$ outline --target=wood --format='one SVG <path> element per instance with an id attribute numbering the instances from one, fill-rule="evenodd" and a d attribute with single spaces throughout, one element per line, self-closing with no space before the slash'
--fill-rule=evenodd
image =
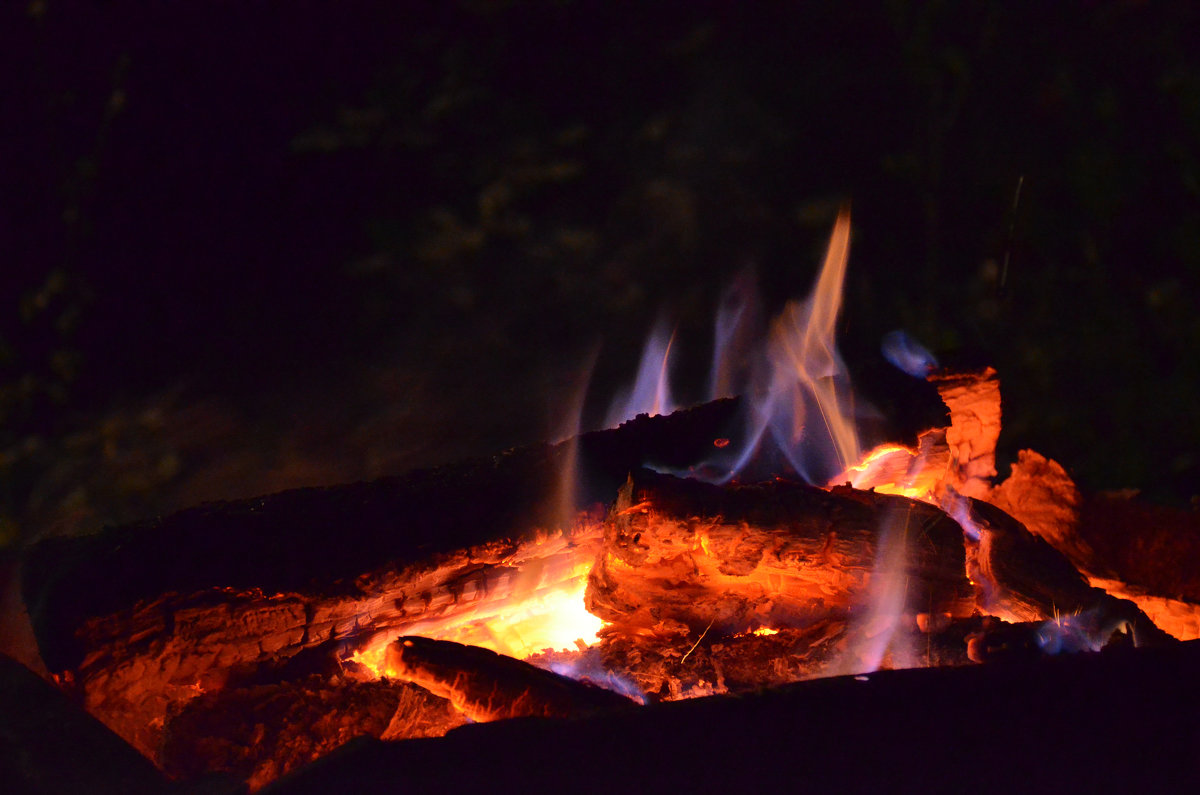
<path id="1" fill-rule="evenodd" d="M 1001 427 L 1001 409 L 999 381 L 995 369 L 988 367 L 981 371 L 969 373 L 934 373 L 927 378 L 934 384 L 948 409 L 951 423 L 944 436 L 951 453 L 951 466 L 944 481 L 960 494 L 970 497 L 984 499 L 991 490 L 992 478 L 996 475 L 995 450 Z"/>
<path id="2" fill-rule="evenodd" d="M 876 793 L 910 789 L 950 793 L 1195 792 L 1200 785 L 1200 722 L 1200 643 L 1157 649 L 1125 649 L 986 665 L 895 671 L 805 682 L 756 693 L 681 701 L 572 720 L 507 721 L 462 727 L 441 738 L 401 743 L 358 742 L 271 786 L 268 795 L 320 795 L 377 791 L 380 782 L 402 782 L 404 793 L 489 792 L 493 791 L 614 793 L 847 792 Z"/>
<path id="3" fill-rule="evenodd" d="M 881 536 L 890 526 L 909 535 L 902 567 L 910 582 L 905 604 L 915 612 L 944 612 L 956 616 L 969 615 L 974 606 L 972 590 L 966 579 L 961 528 L 936 507 L 906 498 L 838 487 L 829 492 L 797 482 L 778 480 L 749 485 L 717 486 L 641 470 L 625 484 L 606 523 L 602 554 L 591 571 L 586 603 L 590 612 L 635 631 L 668 617 L 698 631 L 708 627 L 727 636 L 765 626 L 799 625 L 832 615 L 845 615 L 864 593 L 877 557 Z"/>
<path id="4" fill-rule="evenodd" d="M 360 736 L 387 740 L 439 736 L 467 721 L 446 702 L 415 685 L 392 681 L 358 681 L 314 675 L 291 681 L 231 688 L 201 695 L 172 711 L 167 717 L 159 760 L 163 770 L 176 780 L 193 780 L 218 772 L 246 782 L 252 792 L 287 773 L 309 763 Z"/>
<path id="5" fill-rule="evenodd" d="M 8 793 L 96 793 L 100 795 L 134 795 L 166 792 L 168 780 L 148 761 L 58 689 L 9 657 L 0 654 L 0 786 Z"/>
<path id="6" fill-rule="evenodd" d="M 980 531 L 979 541 L 967 543 L 967 565 L 973 581 L 980 584 L 980 609 L 985 613 L 1016 622 L 1045 621 L 1064 616 L 1086 616 L 1094 625 L 1097 638 L 1106 638 L 1115 631 L 1128 630 L 1138 645 L 1168 644 L 1175 640 L 1159 629 L 1132 601 L 1116 598 L 1090 584 L 1061 553 L 1000 509 L 984 501 L 972 500 L 969 508 L 972 522 Z"/>
<path id="7" fill-rule="evenodd" d="M 642 471 L 631 476 L 606 521 L 602 551 L 590 574 L 586 602 L 589 611 L 612 623 L 601 634 L 605 661 L 616 670 L 628 671 L 643 691 L 670 698 L 767 685 L 831 673 L 830 665 L 845 649 L 844 635 L 857 618 L 870 610 L 871 579 L 892 576 L 903 585 L 896 619 L 914 631 L 917 614 L 964 618 L 975 610 L 974 591 L 967 579 L 961 528 L 937 507 L 905 498 L 838 487 L 829 492 L 796 482 L 778 480 L 752 485 L 718 486 Z M 894 571 L 882 572 L 876 564 L 887 533 L 906 539 Z M 781 633 L 760 638 L 751 633 L 766 626 Z"/>
<path id="8" fill-rule="evenodd" d="M 241 671 L 278 668 L 302 652 L 332 641 L 359 642 L 373 636 L 397 636 L 419 621 L 438 620 L 521 587 L 516 572 L 534 557 L 547 566 L 568 566 L 588 551 L 586 533 L 546 533 L 548 528 L 568 527 L 578 518 L 574 510 L 609 502 L 630 470 L 648 462 L 684 468 L 706 457 L 716 438 L 728 437 L 737 403 L 725 399 L 663 417 L 639 417 L 616 429 L 589 433 L 564 443 L 521 448 L 496 456 L 367 483 L 291 491 L 251 500 L 203 505 L 162 519 L 105 531 L 93 537 L 48 539 L 35 546 L 25 559 L 23 590 L 43 658 L 51 670 L 71 673 L 86 707 L 147 756 L 157 758 L 166 713 L 204 691 L 219 691 Z M 561 473 L 572 469 L 580 474 L 578 490 L 564 493 Z"/>
<path id="9" fill-rule="evenodd" d="M 476 723 L 519 717 L 575 717 L 596 711 L 634 706 L 636 702 L 624 696 L 588 683 L 568 678 L 483 648 L 419 637 L 401 637 L 388 646 L 386 660 L 386 674 L 418 685 L 449 701 L 456 709 Z"/>
<path id="10" fill-rule="evenodd" d="M 1030 450 L 1022 450 L 1008 478 L 994 490 L 988 499 L 1066 556 L 1091 583 L 1114 596 L 1134 602 L 1160 628 L 1180 640 L 1200 639 L 1200 514 L 1145 504 L 1128 494 L 1082 495 L 1061 465 Z"/>

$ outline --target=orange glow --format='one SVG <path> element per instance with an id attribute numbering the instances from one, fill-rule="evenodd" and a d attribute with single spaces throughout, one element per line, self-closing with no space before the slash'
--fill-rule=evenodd
<path id="1" fill-rule="evenodd" d="M 798 448 L 806 434 L 823 425 L 832 445 L 832 451 L 841 469 L 859 459 L 858 441 L 852 409 L 852 400 L 844 366 L 836 349 L 836 323 L 841 306 L 842 290 L 849 251 L 850 219 L 848 210 L 843 209 L 837 217 L 825 259 L 812 295 L 804 302 L 789 302 L 772 326 L 770 346 L 776 381 L 775 392 L 789 392 L 791 425 L 788 443 L 792 448 Z M 809 417 L 806 405 L 810 397 L 820 417 Z"/>
<path id="2" fill-rule="evenodd" d="M 944 466 L 939 466 L 909 447 L 897 444 L 883 444 L 869 451 L 858 463 L 851 466 L 830 482 L 830 486 L 848 483 L 858 489 L 872 489 L 881 493 L 898 495 L 936 504 L 935 491 L 945 473 Z"/>
<path id="3" fill-rule="evenodd" d="M 483 647 L 519 659 L 547 650 L 576 650 L 593 644 L 605 622 L 585 610 L 584 595 L 594 556 L 589 547 L 573 548 L 559 535 L 527 542 L 514 556 L 517 572 L 509 579 L 472 594 L 463 594 L 454 607 L 430 618 L 419 617 L 378 634 L 352 656 L 353 660 L 382 677 L 384 649 L 396 636 L 413 635 Z"/>
<path id="4" fill-rule="evenodd" d="M 760 627 L 752 631 L 752 634 L 759 636 L 767 636 L 779 634 L 779 630 L 767 627 Z"/>

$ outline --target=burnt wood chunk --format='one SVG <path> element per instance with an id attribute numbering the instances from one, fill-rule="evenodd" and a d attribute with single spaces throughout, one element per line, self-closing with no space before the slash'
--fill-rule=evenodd
<path id="1" fill-rule="evenodd" d="M 370 737 L 387 740 L 439 736 L 466 722 L 447 702 L 412 684 L 385 681 L 357 681 L 313 675 L 294 681 L 234 688 L 203 694 L 168 714 L 159 758 L 162 769 L 177 780 L 194 779 L 218 771 L 245 781 L 251 791 L 257 791 L 271 781 L 338 748 L 356 737 Z"/>
<path id="2" fill-rule="evenodd" d="M 938 508 L 912 499 L 838 487 L 829 492 L 797 482 L 778 480 L 746 485 L 719 486 L 642 471 L 629 478 L 606 522 L 602 550 L 590 574 L 586 603 L 589 611 L 632 632 L 647 629 L 667 618 L 697 630 L 709 628 L 728 635 L 764 627 L 799 626 L 848 613 L 866 595 L 883 537 L 892 535 L 904 548 L 898 565 L 907 581 L 904 603 L 910 611 L 966 616 L 974 609 L 973 591 L 965 575 L 965 556 L 961 528 Z"/>
<path id="3" fill-rule="evenodd" d="M 628 480 L 606 522 L 602 549 L 590 571 L 586 602 L 589 611 L 611 623 L 600 634 L 604 659 L 617 670 L 627 671 L 641 689 L 669 699 L 757 687 L 836 673 L 841 665 L 857 670 L 855 637 L 869 628 L 874 594 L 892 584 L 897 588 L 882 620 L 916 634 L 919 615 L 939 622 L 970 616 L 975 609 L 974 590 L 967 578 L 962 528 L 937 507 L 907 498 L 839 487 L 829 492 L 797 482 L 777 480 L 756 484 L 719 486 L 641 471 Z"/>
<path id="4" fill-rule="evenodd" d="M 1137 645 L 1153 645 L 1173 642 L 1173 638 L 1164 632 L 1132 601 L 1117 598 L 1090 584 L 1065 556 L 999 508 L 977 499 L 969 502 L 970 518 L 979 530 L 979 540 L 967 544 L 968 569 L 973 580 L 980 585 L 980 608 L 986 613 L 1014 622 L 1054 620 L 1064 616 L 1082 616 L 1095 627 L 1094 638 L 1105 639 L 1116 631 L 1129 631 Z"/>
<path id="5" fill-rule="evenodd" d="M 961 373 L 942 372 L 930 375 L 927 379 L 935 385 L 942 400 L 949 410 L 951 425 L 946 429 L 945 438 L 951 453 L 951 465 L 945 481 L 959 493 L 974 498 L 986 498 L 996 474 L 995 451 L 1001 428 L 1001 401 L 999 381 L 995 370 L 989 367 L 977 372 Z"/>
<path id="6" fill-rule="evenodd" d="M 168 780 L 145 758 L 56 688 L 16 661 L 0 653 L 0 788 L 7 792 L 32 793 L 92 793 L 118 795 L 166 792 Z"/>
<path id="7" fill-rule="evenodd" d="M 388 646 L 385 667 L 387 675 L 418 685 L 450 701 L 453 706 L 473 721 L 484 722 L 517 717 L 571 717 L 596 711 L 630 706 L 636 703 L 626 697 L 583 681 L 577 681 L 480 647 L 411 636 L 400 638 Z"/>

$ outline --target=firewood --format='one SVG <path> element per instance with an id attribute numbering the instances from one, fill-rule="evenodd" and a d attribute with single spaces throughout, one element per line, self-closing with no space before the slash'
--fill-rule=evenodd
<path id="1" fill-rule="evenodd" d="M 276 778 L 318 758 L 356 737 L 403 739 L 441 735 L 466 721 L 444 701 L 419 687 L 401 682 L 336 680 L 316 675 L 283 683 L 232 688 L 202 695 L 172 710 L 166 719 L 162 749 L 158 757 L 163 770 L 175 779 L 193 779 L 220 771 L 245 781 L 253 792 Z"/>
<path id="2" fill-rule="evenodd" d="M 875 564 L 881 536 L 891 527 L 907 536 L 903 567 L 910 581 L 904 603 L 913 611 L 966 616 L 974 609 L 972 590 L 965 576 L 961 528 L 936 507 L 907 498 L 839 487 L 828 492 L 799 482 L 779 480 L 723 487 L 644 471 L 636 472 L 623 487 L 606 523 L 602 552 L 592 570 L 586 599 L 589 610 L 604 619 L 630 627 L 650 627 L 666 617 L 699 631 L 709 625 L 726 636 L 751 630 L 759 625 L 780 626 L 803 624 L 833 615 L 845 615 L 865 591 Z"/>
<path id="3" fill-rule="evenodd" d="M 157 758 L 166 713 L 204 691 L 219 691 L 238 670 L 278 666 L 301 652 L 332 640 L 401 635 L 416 622 L 442 619 L 525 587 L 517 572 L 532 561 L 546 569 L 592 559 L 587 532 L 571 532 L 573 510 L 608 503 L 631 470 L 647 462 L 684 468 L 704 458 L 716 439 L 728 436 L 737 401 L 723 400 L 663 417 L 639 417 L 616 429 L 589 433 L 557 445 L 536 445 L 495 456 L 367 483 L 290 491 L 257 499 L 203 505 L 168 517 L 78 538 L 49 538 L 28 551 L 22 584 L 41 652 L 50 670 L 70 672 L 88 709 L 147 756 Z M 562 473 L 575 455 L 581 480 L 564 513 Z"/>
<path id="4" fill-rule="evenodd" d="M 931 374 L 928 378 L 936 387 L 941 398 L 949 410 L 951 426 L 946 429 L 945 440 L 951 451 L 951 466 L 945 481 L 961 495 L 985 499 L 991 488 L 991 479 L 996 475 L 995 462 L 995 450 L 1001 427 L 1001 407 L 999 381 L 995 370 L 989 367 L 977 372 L 962 373 L 942 372 Z"/>
<path id="5" fill-rule="evenodd" d="M 484 722 L 516 717 L 571 717 L 595 711 L 630 706 L 636 703 L 619 694 L 588 683 L 571 679 L 483 648 L 412 636 L 399 638 L 388 647 L 385 666 L 387 675 L 420 685 L 436 695 L 447 698 L 453 706 L 473 721 Z"/>
<path id="6" fill-rule="evenodd" d="M 975 610 L 974 591 L 967 579 L 961 527 L 936 507 L 906 498 L 841 487 L 828 491 L 782 479 L 755 484 L 719 486 L 639 470 L 628 480 L 606 522 L 602 549 L 590 574 L 586 601 L 589 611 L 612 623 L 600 633 L 607 660 L 631 674 L 643 689 L 671 697 L 727 688 L 721 655 L 731 646 L 787 649 L 773 664 L 763 655 L 765 670 L 754 684 L 761 686 L 825 673 L 850 620 L 868 608 L 871 578 L 893 575 L 903 578 L 902 595 L 893 609 L 914 626 L 918 612 L 964 619 Z M 879 572 L 875 566 L 883 540 L 889 533 L 904 540 L 896 572 Z M 776 640 L 736 640 L 762 627 L 788 631 Z"/>
<path id="7" fill-rule="evenodd" d="M 1022 450 L 1008 477 L 987 498 L 1067 557 L 1091 583 L 1117 597 L 1133 601 L 1160 628 L 1180 640 L 1200 638 L 1200 528 L 1200 514 L 1145 504 L 1125 494 L 1082 495 L 1061 465 L 1030 450 Z"/>
<path id="8" fill-rule="evenodd" d="M 147 760 L 62 692 L 13 659 L 0 653 L 0 786 L 9 793 L 96 793 L 102 795 L 134 795 L 166 792 L 168 780 Z"/>
<path id="9" fill-rule="evenodd" d="M 980 586 L 980 607 L 984 612 L 1013 622 L 1046 621 L 1065 616 L 1084 616 L 1095 625 L 1095 636 L 1104 638 L 1119 630 L 1128 630 L 1138 645 L 1170 644 L 1174 639 L 1160 629 L 1133 602 L 1115 597 L 1092 585 L 1066 558 L 1043 539 L 1033 534 L 1020 523 L 994 505 L 978 500 L 970 500 L 968 520 L 976 529 L 980 537 L 967 543 L 967 564 L 972 580 Z"/>

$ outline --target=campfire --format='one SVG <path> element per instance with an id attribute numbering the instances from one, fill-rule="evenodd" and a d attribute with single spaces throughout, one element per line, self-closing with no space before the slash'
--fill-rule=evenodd
<path id="1" fill-rule="evenodd" d="M 995 371 L 949 372 L 902 334 L 889 338 L 888 358 L 935 387 L 949 420 L 906 443 L 860 449 L 853 395 L 833 338 L 850 243 L 849 217 L 840 215 L 812 297 L 789 304 L 765 333 L 757 330 L 743 284 L 718 317 L 712 401 L 672 413 L 669 384 L 671 342 L 665 334 L 648 343 L 639 380 L 617 408 L 620 426 L 498 456 L 365 484 L 288 492 L 250 501 L 202 506 L 170 517 L 85 538 L 45 541 L 30 553 L 23 584 L 43 656 L 61 688 L 174 779 L 226 772 L 258 789 L 361 735 L 397 742 L 444 735 L 462 724 L 524 717 L 577 718 L 650 709 L 651 704 L 772 689 L 806 680 L 902 669 L 991 664 L 1130 646 L 1165 646 L 1200 637 L 1200 584 L 1181 560 L 1200 561 L 1200 534 L 1193 514 L 1164 515 L 1116 495 L 1084 497 L 1060 464 L 1027 449 L 998 483 L 995 450 L 1001 427 L 1001 384 Z M 1156 553 L 1151 564 L 1131 544 Z"/>

